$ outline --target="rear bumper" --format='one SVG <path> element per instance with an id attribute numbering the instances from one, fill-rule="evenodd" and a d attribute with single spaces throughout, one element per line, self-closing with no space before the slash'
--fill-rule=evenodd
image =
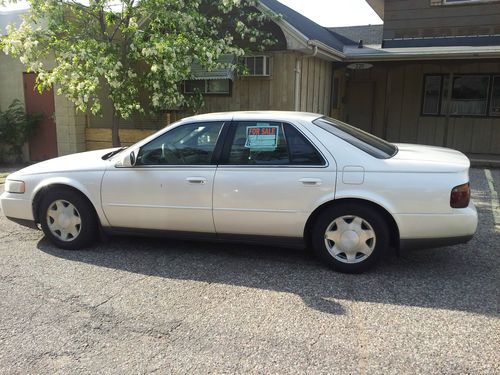
<path id="1" fill-rule="evenodd" d="M 430 248 L 455 245 L 467 242 L 471 240 L 477 229 L 478 221 L 478 217 L 476 209 L 472 202 L 467 208 L 454 210 L 451 214 L 430 214 L 408 215 L 394 215 L 400 231 L 400 249 Z"/>

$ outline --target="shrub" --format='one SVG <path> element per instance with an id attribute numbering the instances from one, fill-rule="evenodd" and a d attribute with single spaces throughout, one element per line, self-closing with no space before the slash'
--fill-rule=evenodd
<path id="1" fill-rule="evenodd" d="M 41 114 L 33 115 L 26 114 L 24 106 L 21 101 L 15 99 L 5 111 L 0 111 L 0 142 L 9 146 L 16 162 L 22 162 L 22 147 L 36 131 L 42 118 Z"/>

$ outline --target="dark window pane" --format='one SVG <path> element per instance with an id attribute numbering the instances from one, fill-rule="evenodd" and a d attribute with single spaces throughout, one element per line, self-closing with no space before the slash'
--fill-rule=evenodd
<path id="1" fill-rule="evenodd" d="M 245 64 L 249 75 L 253 75 L 255 71 L 255 59 L 252 57 L 245 57 Z"/>
<path id="2" fill-rule="evenodd" d="M 223 124 L 222 122 L 214 122 L 212 123 L 199 123 L 182 125 L 167 132 L 145 145 L 139 151 L 137 159 L 137 165 L 210 165 L 212 156 L 217 140 L 219 134 Z"/>
<path id="3" fill-rule="evenodd" d="M 208 80 L 208 88 L 207 93 L 222 94 L 224 94 L 229 93 L 230 89 L 230 82 L 228 79 L 222 80 L 223 79 L 219 79 L 215 80 Z"/>
<path id="4" fill-rule="evenodd" d="M 205 81 L 203 80 L 188 80 L 190 81 L 185 81 L 185 93 L 195 93 L 199 92 L 201 93 L 205 93 Z"/>
<path id="5" fill-rule="evenodd" d="M 424 90 L 423 107 L 422 114 L 439 114 L 439 108 L 441 92 L 441 76 L 425 76 Z"/>
<path id="6" fill-rule="evenodd" d="M 495 76 L 494 78 L 492 91 L 490 109 L 490 115 L 493 116 L 500 116 L 500 76 Z"/>
<path id="7" fill-rule="evenodd" d="M 443 81 L 443 103 L 441 111 L 441 114 L 447 114 L 449 109 L 450 115 L 486 115 L 488 96 L 489 83 L 490 77 L 488 76 L 476 75 L 457 75 L 459 76 L 454 76 L 450 103 L 447 102 L 448 94 L 449 77 L 445 77 Z"/>
<path id="8" fill-rule="evenodd" d="M 288 165 L 290 162 L 286 141 L 281 123 L 272 122 L 239 122 L 236 126 L 236 130 L 234 138 L 232 142 L 228 163 L 230 165 Z"/>
<path id="9" fill-rule="evenodd" d="M 293 165 L 316 165 L 320 166 L 325 164 L 324 160 L 314 146 L 294 127 L 288 124 L 285 124 L 286 141 L 287 141 L 291 163 Z"/>
<path id="10" fill-rule="evenodd" d="M 255 57 L 255 70 L 254 74 L 256 75 L 260 75 L 264 74 L 264 59 L 261 55 L 260 57 Z"/>
<path id="11" fill-rule="evenodd" d="M 388 142 L 362 130 L 335 119 L 334 119 L 325 116 L 313 121 L 314 124 L 354 146 L 376 158 L 383 159 L 389 158 L 395 155 L 398 150 L 396 146 Z"/>

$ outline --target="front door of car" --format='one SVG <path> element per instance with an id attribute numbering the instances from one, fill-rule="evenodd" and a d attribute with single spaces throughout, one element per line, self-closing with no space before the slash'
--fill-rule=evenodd
<path id="1" fill-rule="evenodd" d="M 329 161 L 319 149 L 294 125 L 279 122 L 261 121 L 243 121 L 232 123 L 224 149 L 221 162 L 216 173 L 214 189 L 214 220 L 217 233 L 291 237 L 301 237 L 307 220 L 313 209 L 323 202 L 334 198 L 336 171 L 335 160 Z"/>
<path id="2" fill-rule="evenodd" d="M 216 166 L 213 160 L 213 155 L 220 132 L 223 126 L 223 122 L 206 122 L 180 125 L 164 133 L 140 148 L 135 166 L 128 168 L 114 167 L 106 171 L 102 183 L 102 206 L 109 222 L 113 227 L 215 233 L 212 213 L 212 191 Z"/>

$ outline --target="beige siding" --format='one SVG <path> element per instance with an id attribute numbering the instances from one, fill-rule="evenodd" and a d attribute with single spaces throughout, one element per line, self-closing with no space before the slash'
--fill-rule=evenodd
<path id="1" fill-rule="evenodd" d="M 375 63 L 373 68 L 361 71 L 348 71 L 349 76 L 349 82 L 369 81 L 375 84 L 373 123 L 371 127 L 373 133 L 394 142 L 418 143 L 450 147 L 469 153 L 485 153 L 500 154 L 500 118 L 484 117 L 452 117 L 448 119 L 444 116 L 421 116 L 421 110 L 424 74 L 435 73 L 500 73 L 500 62 L 496 61 L 458 61 L 440 63 L 434 62 L 418 63 L 414 62 L 402 63 Z M 350 114 L 339 111 L 340 119 L 347 120 Z M 345 69 L 339 69 L 339 72 L 346 73 Z M 348 82 L 345 91 L 349 90 Z"/>
<path id="2" fill-rule="evenodd" d="M 436 36 L 465 35 L 487 35 L 500 34 L 500 2 L 496 2 L 439 6 L 431 6 L 431 0 L 385 0 L 384 39 L 407 37 Z"/>
<path id="3" fill-rule="evenodd" d="M 227 111 L 265 110 L 278 110 L 291 111 L 295 110 L 296 64 L 298 58 L 302 66 L 299 77 L 300 83 L 299 108 L 303 111 L 316 112 L 329 115 L 331 99 L 332 63 L 313 57 L 305 57 L 301 54 L 289 51 L 271 52 L 271 77 L 238 77 L 233 82 L 231 95 L 209 95 L 204 98 L 205 103 L 200 112 L 205 113 Z M 181 118 L 193 114 L 185 112 L 177 112 L 154 117 L 138 116 L 120 123 L 121 129 L 159 129 Z M 111 103 L 104 101 L 102 116 L 88 116 L 87 126 L 91 128 L 110 128 L 112 124 L 112 110 Z"/>
<path id="4" fill-rule="evenodd" d="M 8 56 L 0 52 L 0 109 L 4 109 L 10 105 L 14 99 L 18 99 L 24 103 L 23 75 L 24 67 L 19 61 Z"/>

